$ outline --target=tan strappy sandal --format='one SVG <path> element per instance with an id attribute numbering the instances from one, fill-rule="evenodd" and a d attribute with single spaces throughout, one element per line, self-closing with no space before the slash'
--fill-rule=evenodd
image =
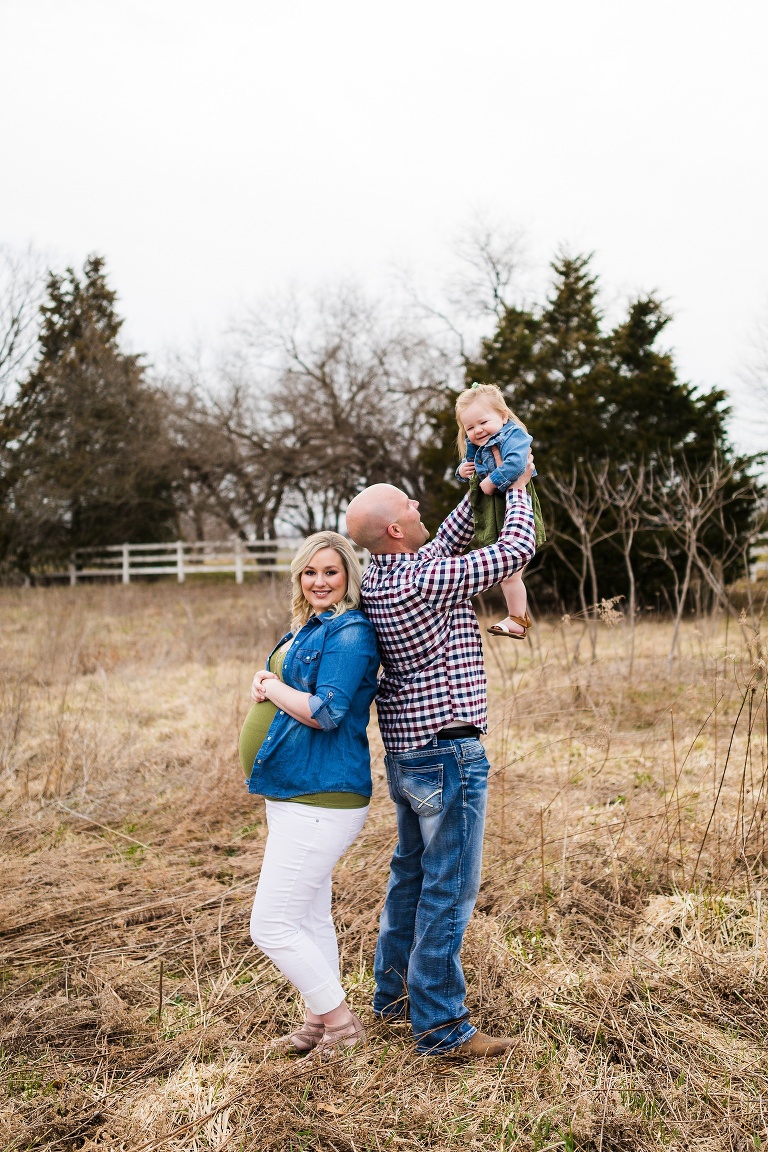
<path id="1" fill-rule="evenodd" d="M 288 1055 L 298 1055 L 305 1056 L 319 1046 L 323 1040 L 326 1029 L 322 1023 L 312 1023 L 306 1020 L 303 1025 L 291 1033 L 276 1039 L 270 1046 L 272 1050 Z"/>
<path id="2" fill-rule="evenodd" d="M 367 1043 L 366 1031 L 362 1023 L 355 1014 L 351 1013 L 352 1019 L 348 1023 L 334 1027 L 329 1026 L 325 1027 L 323 1039 L 316 1049 L 307 1055 L 306 1062 L 326 1061 L 331 1059 L 337 1055 L 346 1053 L 363 1046 Z"/>
<path id="3" fill-rule="evenodd" d="M 499 624 L 494 625 L 487 628 L 488 633 L 495 636 L 501 636 L 516 640 L 522 640 L 526 638 L 528 628 L 532 625 L 532 621 L 527 612 L 523 617 L 508 613 L 508 618 L 518 624 L 523 628 L 523 632 L 518 634 L 510 631 Z"/>

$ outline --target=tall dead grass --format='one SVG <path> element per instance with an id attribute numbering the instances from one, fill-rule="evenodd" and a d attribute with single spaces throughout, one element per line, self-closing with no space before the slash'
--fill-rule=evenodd
<path id="1" fill-rule="evenodd" d="M 300 1014 L 293 990 L 248 943 L 247 920 L 263 847 L 263 808 L 244 788 L 235 752 L 251 674 L 286 624 L 286 588 L 265 582 L 255 585 L 0 591 L 0 827 L 4 871 L 1 970 L 0 1128 L 5 1149 L 398 1149 L 755 1149 L 768 1142 L 768 920 L 765 843 L 768 755 L 764 645 L 758 631 L 712 619 L 685 626 L 681 660 L 667 673 L 668 625 L 647 620 L 636 628 L 633 679 L 627 677 L 629 642 L 625 623 L 608 604 L 592 662 L 580 620 L 542 622 L 527 645 L 489 641 L 491 797 L 482 893 L 463 950 L 473 1017 L 486 1031 L 514 1035 L 517 1045 L 506 1060 L 453 1064 L 416 1056 L 408 1032 L 371 1021 L 372 955 L 394 833 L 377 733 L 373 732 L 375 800 L 365 832 L 336 871 L 335 908 L 350 999 L 371 1027 L 366 1051 L 316 1070 L 268 1054 L 266 1042 Z"/>

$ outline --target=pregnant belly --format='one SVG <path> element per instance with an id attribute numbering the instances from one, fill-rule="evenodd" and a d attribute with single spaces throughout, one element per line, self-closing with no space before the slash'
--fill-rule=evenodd
<path id="1" fill-rule="evenodd" d="M 241 764 L 246 777 L 250 777 L 256 756 L 265 739 L 270 726 L 278 710 L 275 704 L 267 700 L 253 705 L 244 722 L 241 731 L 239 741 L 239 755 Z"/>

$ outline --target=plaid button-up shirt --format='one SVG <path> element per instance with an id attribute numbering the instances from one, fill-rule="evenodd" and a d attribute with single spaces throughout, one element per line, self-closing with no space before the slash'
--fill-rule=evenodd
<path id="1" fill-rule="evenodd" d="M 445 520 L 432 540 L 415 553 L 375 554 L 364 574 L 362 586 L 363 606 L 375 628 L 383 667 L 376 698 L 379 726 L 386 749 L 392 753 L 422 747 L 446 724 L 461 722 L 487 730 L 486 685 L 480 631 L 470 598 L 510 576 L 530 560 L 535 552 L 535 529 L 529 498 L 523 489 L 509 489 L 504 526 L 496 544 L 463 555 L 473 536 L 473 521 L 468 495 Z"/>

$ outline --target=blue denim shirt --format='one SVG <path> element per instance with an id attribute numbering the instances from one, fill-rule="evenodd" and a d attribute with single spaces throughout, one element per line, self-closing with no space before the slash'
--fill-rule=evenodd
<path id="1" fill-rule="evenodd" d="M 519 424 L 509 419 L 485 444 L 479 447 L 467 441 L 465 459 L 475 464 L 476 471 L 479 481 L 489 477 L 499 492 L 506 492 L 510 486 L 525 470 L 532 439 Z M 492 450 L 493 445 L 498 446 L 502 459 L 502 464 L 497 468 Z M 467 482 L 457 471 L 456 478 Z"/>
<path id="2" fill-rule="evenodd" d="M 248 784 L 248 792 L 281 799 L 325 791 L 351 792 L 365 796 L 371 796 L 370 756 L 366 731 L 372 701 L 376 690 L 379 658 L 373 625 L 360 610 L 349 610 L 337 617 L 328 612 L 312 616 L 294 637 L 281 670 L 284 682 L 297 690 L 310 693 L 310 714 L 322 726 L 315 730 L 279 709 L 256 756 Z M 293 634 L 288 632 L 275 647 L 281 647 Z"/>

